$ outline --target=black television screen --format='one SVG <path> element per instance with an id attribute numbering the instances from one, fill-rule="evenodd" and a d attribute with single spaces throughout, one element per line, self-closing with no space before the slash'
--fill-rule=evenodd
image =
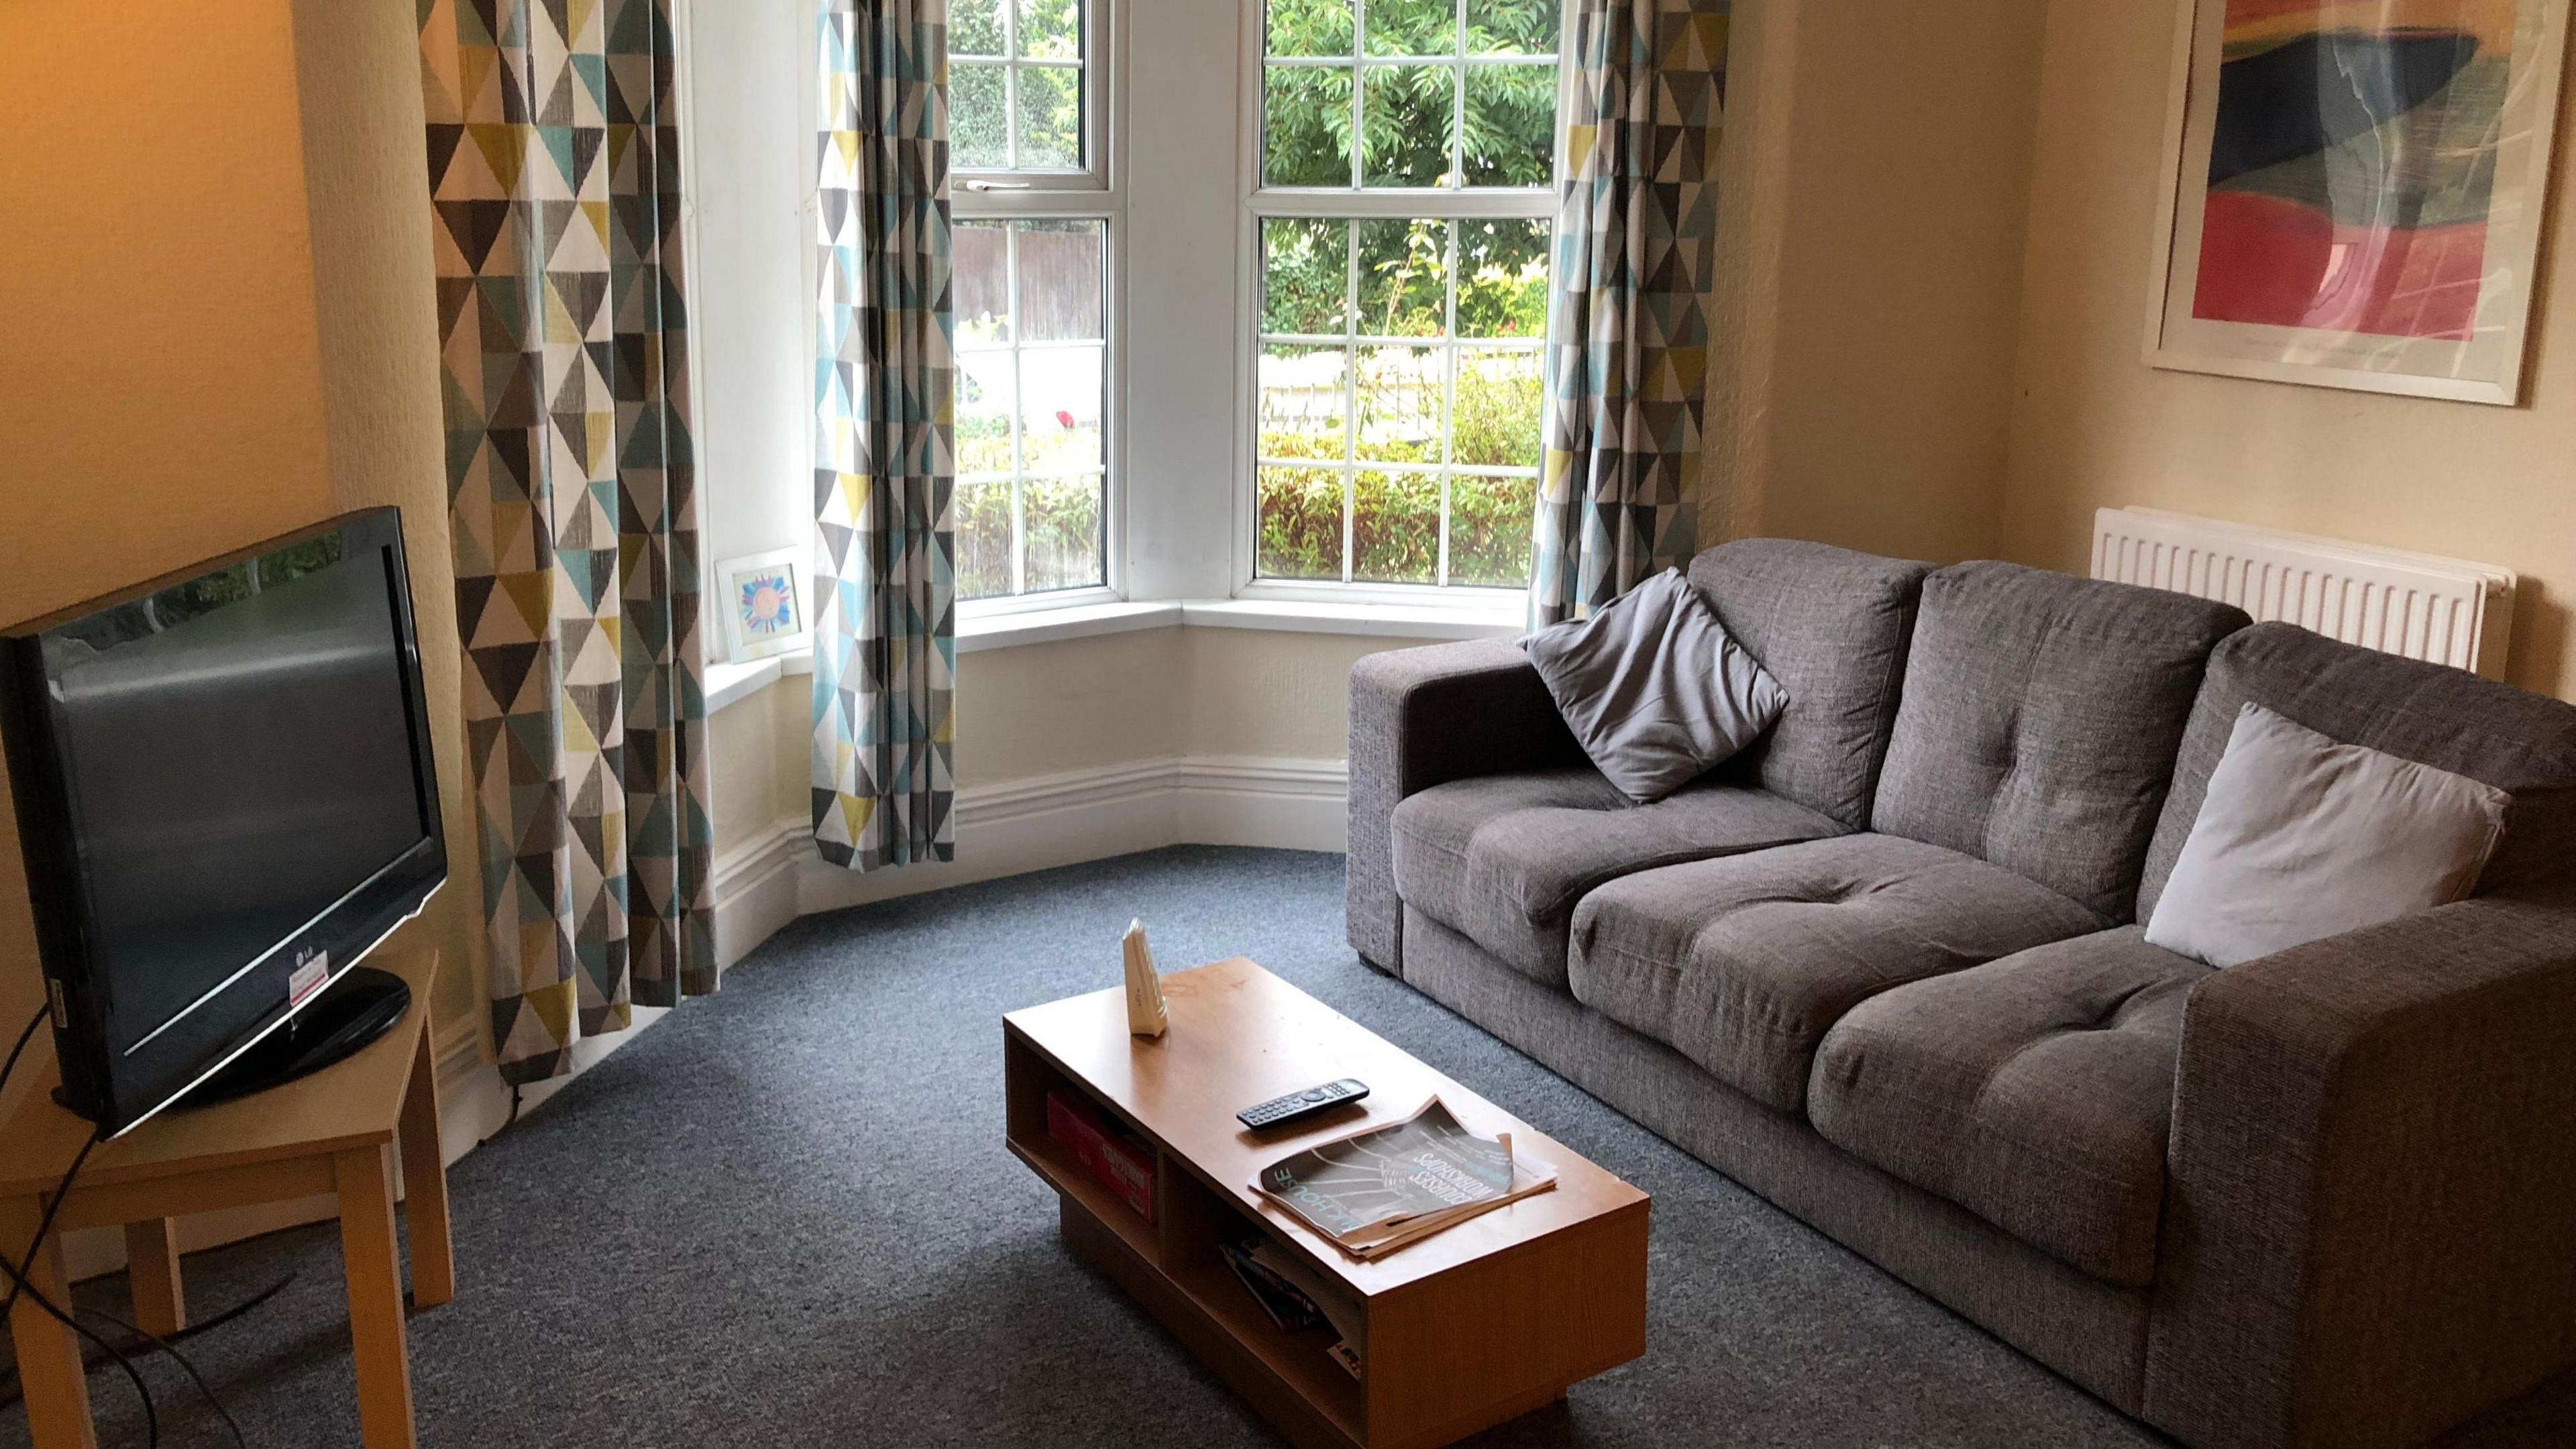
<path id="1" fill-rule="evenodd" d="M 143 1119 L 281 1023 L 426 900 L 446 871 L 397 513 L 361 512 L 7 631 L 0 686 L 12 781 L 45 970 L 52 984 L 68 1105 L 114 1132 Z"/>

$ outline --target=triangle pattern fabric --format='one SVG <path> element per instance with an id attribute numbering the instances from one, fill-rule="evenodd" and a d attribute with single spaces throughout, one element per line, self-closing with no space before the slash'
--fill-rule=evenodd
<path id="1" fill-rule="evenodd" d="M 822 0 L 819 22 L 818 267 L 814 504 L 818 538 L 813 609 L 815 692 L 811 756 L 814 839 L 825 860 L 860 871 L 954 858 L 953 690 L 955 588 L 953 406 L 955 383 L 947 107 L 944 102 L 946 0 Z"/>
<path id="2" fill-rule="evenodd" d="M 1589 615 L 1654 573 L 1686 563 L 1697 542 L 1695 486 L 1702 443 L 1716 236 L 1712 165 L 1721 131 L 1730 0 L 1573 0 L 1575 43 L 1565 119 L 1567 170 L 1561 186 L 1552 265 L 1545 447 L 1535 528 L 1530 614 L 1533 627 Z"/>
<path id="3" fill-rule="evenodd" d="M 635 1004 L 667 1006 L 718 986 L 710 901 L 711 845 L 694 493 L 672 0 L 422 0 L 420 34 L 454 555 L 496 1061 L 514 1084 L 561 1074 L 582 1035 L 624 1028 Z"/>

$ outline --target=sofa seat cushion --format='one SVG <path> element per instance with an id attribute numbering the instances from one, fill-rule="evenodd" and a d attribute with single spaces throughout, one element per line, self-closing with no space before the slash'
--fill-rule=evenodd
<path id="1" fill-rule="evenodd" d="M 1593 890 L 1574 911 L 1569 962 L 1570 987 L 1577 1000 L 1666 1045 L 1758 1100 L 1785 1113 L 1803 1109 L 1813 1056 L 1830 1027 L 1861 1002 L 1903 984 L 1967 969 L 2034 946 L 2100 930 L 2104 923 L 2082 906 L 2024 878 L 1944 847 L 1879 834 L 1860 834 L 1629 874 Z"/>
<path id="2" fill-rule="evenodd" d="M 2145 1286 L 2153 1276 L 2175 1078 L 2186 999 L 2213 968 L 2145 943 L 2141 928 L 2129 926 L 2041 946 L 1970 970 L 1886 991 L 1855 1008 L 1826 1034 L 1811 1080 L 1808 1116 L 1821 1134 L 1854 1156 L 1954 1202 L 2071 1265 L 2117 1285 Z"/>
<path id="3" fill-rule="evenodd" d="M 1633 871 L 1835 835 L 1842 828 L 1827 817 L 1758 788 L 1703 781 L 1649 805 L 1633 805 L 1596 770 L 1582 767 L 1462 779 L 1405 798 L 1393 813 L 1393 872 L 1401 899 L 1543 984 L 1565 988 L 1569 918 L 1583 894 L 1605 881 Z"/>

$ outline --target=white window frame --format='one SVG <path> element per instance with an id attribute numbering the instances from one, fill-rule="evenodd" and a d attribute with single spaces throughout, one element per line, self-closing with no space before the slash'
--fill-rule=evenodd
<path id="1" fill-rule="evenodd" d="M 1097 220 L 1104 223 L 1103 330 L 1103 583 L 1095 586 L 960 601 L 961 620 L 1105 604 L 1125 598 L 1127 524 L 1124 331 L 1124 258 L 1125 204 L 1117 155 L 1125 114 L 1118 64 L 1122 0 L 1085 0 L 1084 64 L 1089 68 L 1084 121 L 1085 170 L 952 170 L 952 221 Z M 1025 564 L 1023 530 L 1015 513 L 1012 567 L 1016 578 Z"/>
<path id="2" fill-rule="evenodd" d="M 1259 576 L 1258 438 L 1260 397 L 1262 252 L 1264 223 L 1273 218 L 1384 219 L 1553 219 L 1564 168 L 1561 138 L 1552 183 L 1543 187 L 1293 187 L 1265 185 L 1262 146 L 1266 83 L 1266 0 L 1243 0 L 1238 167 L 1243 219 L 1238 247 L 1238 393 L 1234 448 L 1235 480 L 1234 596 L 1241 599 L 1327 605 L 1429 608 L 1490 617 L 1525 613 L 1526 588 L 1354 582 L 1350 504 L 1344 504 L 1343 581 L 1265 579 Z M 1376 56 L 1364 52 L 1366 0 L 1355 0 L 1353 177 L 1361 179 L 1359 111 L 1368 67 L 1385 65 L 1464 64 L 1463 39 L 1468 0 L 1456 0 L 1461 52 L 1447 57 Z M 1553 60 L 1558 66 L 1561 113 L 1574 4 L 1563 0 L 1558 56 L 1478 56 L 1483 64 Z M 1453 85 L 1453 141 L 1462 127 L 1464 77 Z M 1443 486 L 1440 556 L 1445 573 L 1450 502 Z M 1457 282 L 1453 239 L 1449 286 Z M 1355 376 L 1346 382 L 1357 398 Z"/>
<path id="3" fill-rule="evenodd" d="M 1018 71 L 1023 68 L 1064 69 L 1079 65 L 1089 70 L 1085 92 L 1083 150 L 1087 165 L 1078 169 L 999 168 L 952 168 L 953 191 L 961 208 L 970 194 L 996 200 L 1009 193 L 1076 192 L 1110 193 L 1115 189 L 1111 157 L 1118 132 L 1109 112 L 1116 108 L 1118 93 L 1113 64 L 1117 31 L 1111 15 L 1118 0 L 1084 0 L 1083 56 L 1080 62 L 1012 60 L 1004 65 L 1008 103 L 1006 146 L 1015 154 L 1019 143 L 1017 119 Z M 1016 43 L 1016 6 L 1009 6 L 1005 45 Z M 950 72 L 953 87 L 956 67 L 952 61 Z"/>

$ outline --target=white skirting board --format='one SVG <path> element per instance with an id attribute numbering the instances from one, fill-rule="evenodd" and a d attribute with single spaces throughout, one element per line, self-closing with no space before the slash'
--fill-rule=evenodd
<path id="1" fill-rule="evenodd" d="M 737 959 L 795 916 L 1176 844 L 1213 844 L 1338 851 L 1346 846 L 1347 769 L 1344 762 L 1223 757 L 1173 757 L 967 788 L 959 793 L 956 861 L 858 874 L 829 865 L 813 850 L 808 822 L 795 816 L 777 821 L 769 836 L 729 854 L 715 870 L 716 925 L 720 959 Z"/>

